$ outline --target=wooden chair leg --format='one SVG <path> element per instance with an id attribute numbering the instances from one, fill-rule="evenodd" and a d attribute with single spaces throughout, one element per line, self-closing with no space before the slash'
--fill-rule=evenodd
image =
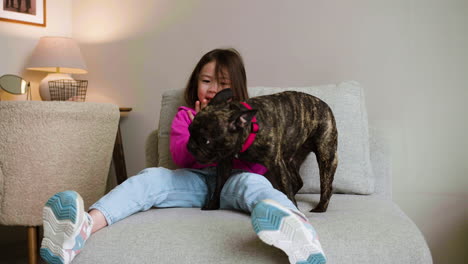
<path id="1" fill-rule="evenodd" d="M 38 227 L 32 226 L 33 227 L 28 227 L 28 263 L 31 264 L 37 264 L 38 262 L 38 241 L 38 231 L 39 231 Z"/>

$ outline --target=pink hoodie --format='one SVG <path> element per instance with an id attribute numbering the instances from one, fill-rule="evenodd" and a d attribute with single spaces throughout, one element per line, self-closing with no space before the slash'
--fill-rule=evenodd
<path id="1" fill-rule="evenodd" d="M 170 150 L 172 158 L 176 165 L 182 168 L 190 168 L 199 169 L 214 166 L 216 164 L 207 165 L 198 163 L 192 155 L 187 149 L 187 146 L 190 136 L 188 128 L 192 121 L 191 121 L 187 111 L 191 111 L 195 116 L 196 114 L 195 110 L 187 107 L 182 106 L 178 108 L 178 112 L 174 118 L 171 126 L 170 141 Z M 233 169 L 239 169 L 263 175 L 267 172 L 267 168 L 262 165 L 239 160 L 240 159 L 234 159 L 233 164 Z"/>

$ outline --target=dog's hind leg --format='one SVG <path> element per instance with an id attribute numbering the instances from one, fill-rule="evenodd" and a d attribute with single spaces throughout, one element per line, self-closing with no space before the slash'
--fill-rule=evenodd
<path id="1" fill-rule="evenodd" d="M 298 166 L 294 163 L 290 161 L 287 165 L 287 170 L 289 174 L 288 177 L 289 177 L 288 186 L 289 184 L 288 190 L 289 190 L 291 194 L 287 197 L 293 197 L 289 199 L 296 205 L 297 208 L 297 203 L 295 197 L 295 196 L 299 190 L 303 187 L 303 182 L 299 172 L 300 166 Z"/>
<path id="2" fill-rule="evenodd" d="M 321 191 L 320 196 L 320 200 L 316 207 L 310 211 L 313 212 L 324 212 L 327 210 L 329 202 L 331 198 L 332 194 L 332 184 L 337 165 L 337 161 L 338 161 L 336 153 L 333 155 L 326 155 L 329 157 L 323 157 L 323 154 L 320 158 L 317 154 L 317 161 L 319 166 L 320 176 L 320 187 Z"/>
<path id="3" fill-rule="evenodd" d="M 297 176 L 291 171 L 290 172 L 290 168 L 287 164 L 283 159 L 277 158 L 275 163 L 269 166 L 268 177 L 273 178 L 278 187 L 277 189 L 284 193 L 288 198 L 290 200 L 297 206 L 297 203 L 295 199 L 295 194 L 291 180 Z"/>
<path id="4" fill-rule="evenodd" d="M 320 187 L 321 191 L 320 200 L 316 207 L 310 211 L 312 212 L 324 212 L 327 210 L 330 199 L 332 195 L 332 185 L 334 177 L 335 172 L 338 164 L 337 145 L 337 135 L 336 126 L 330 125 L 316 140 L 316 145 L 315 152 L 319 168 L 320 178 Z"/>

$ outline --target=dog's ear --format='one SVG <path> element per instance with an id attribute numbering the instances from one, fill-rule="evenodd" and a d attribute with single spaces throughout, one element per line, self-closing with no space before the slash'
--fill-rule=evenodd
<path id="1" fill-rule="evenodd" d="M 229 125 L 229 130 L 231 131 L 235 131 L 246 128 L 250 123 L 257 112 L 257 110 L 256 109 L 252 109 L 250 110 L 245 110 L 236 115 L 232 120 Z"/>
<path id="2" fill-rule="evenodd" d="M 228 88 L 227 88 L 218 92 L 215 96 L 209 103 L 208 105 L 214 105 L 232 101 L 233 95 L 232 89 Z"/>

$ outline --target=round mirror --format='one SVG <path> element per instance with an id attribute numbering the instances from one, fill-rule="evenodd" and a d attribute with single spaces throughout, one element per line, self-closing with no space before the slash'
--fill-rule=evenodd
<path id="1" fill-rule="evenodd" d="M 8 74 L 0 77 L 0 88 L 9 93 L 17 95 L 25 94 L 28 91 L 29 83 L 23 79 L 19 76 Z"/>

